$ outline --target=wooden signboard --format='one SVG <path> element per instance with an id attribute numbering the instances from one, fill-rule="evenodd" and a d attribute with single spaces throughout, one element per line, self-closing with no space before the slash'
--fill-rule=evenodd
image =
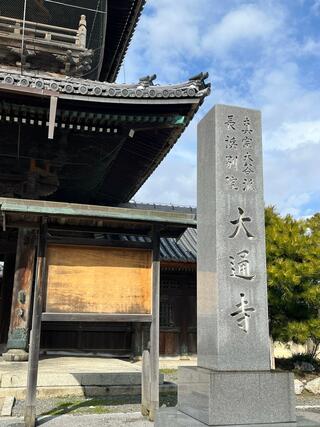
<path id="1" fill-rule="evenodd" d="M 47 287 L 45 312 L 50 313 L 94 313 L 117 314 L 151 314 L 152 300 L 152 251 L 139 249 L 61 245 L 49 244 L 47 252 Z"/>

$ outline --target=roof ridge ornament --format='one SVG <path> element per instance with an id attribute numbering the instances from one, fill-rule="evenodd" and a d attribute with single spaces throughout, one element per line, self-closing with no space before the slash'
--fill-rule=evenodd
<path id="1" fill-rule="evenodd" d="M 13 86 L 17 87 L 17 90 L 28 92 L 28 88 L 54 91 L 64 96 L 88 96 L 91 98 L 97 97 L 110 98 L 155 99 L 202 98 L 210 94 L 210 83 L 206 83 L 204 80 L 208 75 L 208 73 L 202 73 L 183 83 L 163 85 L 154 85 L 153 82 L 157 75 L 146 76 L 140 79 L 140 83 L 131 84 L 100 82 L 84 79 L 72 77 L 60 77 L 42 73 L 34 76 L 29 72 L 24 72 L 23 76 L 18 72 L 13 70 L 9 71 L 0 67 L 0 85 Z"/>
<path id="2" fill-rule="evenodd" d="M 196 82 L 199 84 L 200 82 L 201 89 L 208 89 L 210 90 L 206 91 L 208 95 L 210 92 L 211 85 L 210 81 L 209 83 L 205 81 L 209 76 L 209 73 L 207 72 L 200 72 L 200 73 L 189 78 L 189 81 L 192 82 Z"/>
<path id="3" fill-rule="evenodd" d="M 139 79 L 139 83 L 144 86 L 152 86 L 154 85 L 153 81 L 157 78 L 157 75 L 155 74 L 151 74 L 153 75 L 149 75 L 142 77 Z"/>

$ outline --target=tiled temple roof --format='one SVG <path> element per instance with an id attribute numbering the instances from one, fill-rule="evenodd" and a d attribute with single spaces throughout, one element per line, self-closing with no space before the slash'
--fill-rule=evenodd
<path id="1" fill-rule="evenodd" d="M 186 263 L 184 262 L 196 263 L 197 253 L 197 230 L 193 228 L 187 228 L 180 238 L 169 238 L 163 237 L 161 238 L 160 253 L 162 261 L 179 262 Z M 122 207 L 126 207 L 151 210 L 162 211 L 191 213 L 196 214 L 196 208 L 192 207 L 169 205 L 150 204 L 132 202 L 122 205 Z M 147 240 L 147 238 L 142 236 L 127 236 L 121 236 L 121 240 L 133 240 L 142 242 Z"/>
<path id="2" fill-rule="evenodd" d="M 136 28 L 146 2 L 146 0 L 114 0 L 108 1 L 108 14 L 113 16 L 112 20 L 108 19 L 106 38 L 102 67 L 100 74 L 100 80 L 112 82 L 115 81 Z"/>
<path id="3" fill-rule="evenodd" d="M 155 76 L 146 76 L 135 84 L 118 84 L 64 77 L 47 73 L 40 73 L 36 75 L 26 72 L 22 75 L 12 70 L 5 71 L 0 66 L 0 120 L 2 128 L 21 125 L 25 135 L 35 132 L 45 139 L 48 134 L 50 97 L 58 97 L 54 126 L 57 130 L 54 135 L 54 142 L 37 146 L 37 157 L 49 161 L 52 166 L 51 171 L 56 177 L 53 185 L 39 187 L 37 198 L 50 196 L 52 200 L 87 203 L 113 206 L 129 201 L 166 156 L 190 122 L 210 91 L 210 84 L 205 82 L 208 73 L 201 73 L 180 84 L 159 86 L 154 84 Z M 18 180 L 5 181 L 0 193 L 5 196 L 13 194 L 23 198 L 33 198 L 33 195 L 25 194 L 23 185 L 24 175 L 19 175 Z M 14 173 L 16 161 L 11 142 L 7 139 L 11 134 L 4 131 L 3 143 L 11 157 L 1 161 L 8 172 Z M 29 168 L 28 159 L 35 155 L 27 154 L 20 169 L 28 173 Z M 57 152 L 64 156 L 55 164 L 57 144 L 64 149 Z M 101 156 L 101 146 L 106 153 Z M 68 142 L 63 143 L 63 137 Z"/>
<path id="4" fill-rule="evenodd" d="M 147 76 L 135 84 L 124 84 L 110 83 L 77 78 L 54 75 L 47 73 L 39 73 L 35 76 L 34 72 L 26 72 L 22 75 L 16 72 L 6 72 L 0 68 L 0 84 L 14 86 L 26 89 L 31 88 L 31 89 L 46 90 L 56 92 L 61 96 L 66 95 L 76 95 L 82 97 L 105 98 L 119 98 L 140 99 L 142 98 L 159 99 L 203 98 L 210 93 L 210 85 L 204 82 L 207 75 L 202 73 L 186 82 L 180 84 L 170 85 L 154 85 L 152 77 Z"/>
<path id="5" fill-rule="evenodd" d="M 160 252 L 161 261 L 175 262 L 184 263 L 196 263 L 197 251 L 197 230 L 192 228 L 187 228 L 180 238 L 173 238 L 161 237 Z M 145 236 L 139 236 L 122 234 L 117 236 L 117 239 L 121 241 L 127 241 L 145 243 L 149 242 L 151 240 Z"/>
<path id="6" fill-rule="evenodd" d="M 171 238 L 161 238 L 161 259 L 164 261 L 189 262 L 194 263 L 196 262 L 197 254 L 197 229 L 188 228 L 179 239 Z"/>

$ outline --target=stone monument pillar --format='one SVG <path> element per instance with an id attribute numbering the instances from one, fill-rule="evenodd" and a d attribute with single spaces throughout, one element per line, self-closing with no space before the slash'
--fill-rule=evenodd
<path id="1" fill-rule="evenodd" d="M 295 401 L 292 373 L 270 371 L 270 368 L 264 215 L 261 128 L 261 116 L 259 111 L 217 104 L 203 119 L 198 126 L 198 248 L 197 265 L 198 367 L 180 367 L 178 385 L 178 408 L 159 411 L 156 426 L 260 426 L 285 427 L 296 426 Z"/>

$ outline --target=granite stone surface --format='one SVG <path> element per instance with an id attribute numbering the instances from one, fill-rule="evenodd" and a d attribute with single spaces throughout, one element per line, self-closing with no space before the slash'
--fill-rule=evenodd
<path id="1" fill-rule="evenodd" d="M 180 367 L 178 375 L 178 409 L 159 411 L 155 426 L 173 426 L 194 427 L 207 425 L 214 426 L 287 427 L 296 426 L 295 401 L 293 377 L 291 373 L 281 373 L 270 370 L 270 360 L 267 293 L 262 157 L 261 116 L 259 111 L 222 105 L 217 105 L 207 113 L 198 126 L 198 212 L 197 299 L 198 367 Z"/>
<path id="2" fill-rule="evenodd" d="M 201 422 L 177 410 L 177 408 L 162 408 L 158 411 L 155 423 L 155 427 L 205 427 L 208 425 Z M 320 423 L 317 421 L 313 421 L 304 417 L 305 416 L 301 416 L 297 418 L 297 422 L 291 423 L 292 422 L 286 423 L 252 424 L 246 425 L 242 424 L 228 425 L 228 427 L 319 427 Z M 226 427 L 225 425 L 215 427 Z"/>
<path id="3" fill-rule="evenodd" d="M 292 422 L 296 422 L 295 407 L 295 398 L 293 384 L 293 374 L 286 372 L 246 371 L 240 372 L 219 372 L 197 367 L 183 367 L 179 369 L 178 390 L 178 407 L 180 411 L 210 426 L 258 424 Z"/>
<path id="4" fill-rule="evenodd" d="M 197 281 L 198 295 L 197 309 L 198 313 L 198 366 L 210 369 L 223 371 L 246 370 L 270 370 L 267 295 L 265 238 L 264 215 L 261 127 L 260 111 L 222 105 L 217 105 L 204 117 L 198 126 L 198 273 Z"/>

